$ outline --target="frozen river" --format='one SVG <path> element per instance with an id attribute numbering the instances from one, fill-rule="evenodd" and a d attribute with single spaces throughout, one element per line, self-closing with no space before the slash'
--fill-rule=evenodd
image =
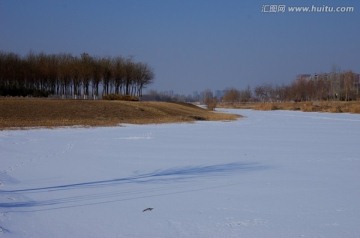
<path id="1" fill-rule="evenodd" d="M 127 125 L 120 127 L 96 128 L 72 128 L 0 131 L 0 237 L 169 237 L 275 237 L 279 238 L 300 237 L 360 237 L 360 115 L 348 114 L 310 113 L 287 111 L 272 111 L 228 110 L 246 116 L 233 122 L 201 122 L 185 124 L 141 125 Z"/>

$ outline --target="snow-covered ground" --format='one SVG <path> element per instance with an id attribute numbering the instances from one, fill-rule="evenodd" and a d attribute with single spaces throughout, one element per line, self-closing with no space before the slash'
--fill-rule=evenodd
<path id="1" fill-rule="evenodd" d="M 231 110 L 247 117 L 233 122 L 201 122 L 190 124 L 132 125 L 107 128 L 74 128 L 0 131 L 0 237 L 34 237 L 38 238 L 77 237 L 195 237 L 287 237 L 360 237 L 360 115 L 271 111 Z M 147 207 L 154 210 L 143 212 Z"/>

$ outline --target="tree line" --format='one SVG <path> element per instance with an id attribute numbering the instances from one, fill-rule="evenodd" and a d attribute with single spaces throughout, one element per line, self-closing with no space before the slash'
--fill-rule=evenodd
<path id="1" fill-rule="evenodd" d="M 337 100 L 346 101 L 356 100 L 360 99 L 360 75 L 351 71 L 345 71 L 341 72 L 336 72 L 320 74 L 308 75 L 309 74 L 300 75 L 290 85 L 277 86 L 273 86 L 270 84 L 265 84 L 257 86 L 252 91 L 249 87 L 244 90 L 240 90 L 233 88 L 228 89 L 224 91 L 224 95 L 218 100 L 225 102 L 247 102 L 251 101 L 270 102 L 299 101 Z"/>
<path id="2" fill-rule="evenodd" d="M 80 57 L 69 54 L 58 54 L 30 53 L 24 57 L 14 53 L 0 52 L 0 96 L 47 96 L 52 95 L 64 98 L 97 98 L 104 95 L 115 94 L 140 97 L 145 86 L 152 83 L 154 78 L 154 74 L 151 68 L 147 64 L 140 62 L 134 62 L 131 58 L 115 57 L 93 57 L 86 53 L 81 54 Z"/>

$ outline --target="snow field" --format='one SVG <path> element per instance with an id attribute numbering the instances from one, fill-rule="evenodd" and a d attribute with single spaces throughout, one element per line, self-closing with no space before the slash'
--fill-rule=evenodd
<path id="1" fill-rule="evenodd" d="M 229 110 L 247 117 L 233 122 L 201 122 L 190 124 L 132 125 L 107 128 L 70 128 L 6 131 L 0 131 L 0 237 L 212 237 L 360 237 L 360 231 L 360 147 L 360 115 L 274 111 Z M 142 212 L 147 207 L 155 208 L 151 211 Z"/>

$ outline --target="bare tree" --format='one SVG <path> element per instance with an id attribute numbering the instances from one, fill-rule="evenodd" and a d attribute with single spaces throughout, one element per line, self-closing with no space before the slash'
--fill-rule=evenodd
<path id="1" fill-rule="evenodd" d="M 261 101 L 263 102 L 270 101 L 273 99 L 272 97 L 274 89 L 273 88 L 270 84 L 263 84 L 263 85 L 255 87 L 254 92 L 255 92 L 255 96 Z"/>
<path id="2" fill-rule="evenodd" d="M 125 76 L 125 62 L 123 58 L 121 57 L 115 57 L 117 58 L 113 59 L 112 66 L 112 72 L 114 83 L 114 90 L 115 94 L 121 94 L 122 92 L 122 88 L 124 84 Z"/>
<path id="3" fill-rule="evenodd" d="M 137 96 L 141 97 L 142 95 L 142 91 L 145 85 L 151 84 L 154 78 L 154 74 L 150 67 L 147 65 L 143 63 L 137 63 L 135 67 L 136 67 L 135 82 L 134 84 L 136 85 L 136 92 Z"/>
<path id="4" fill-rule="evenodd" d="M 226 90 L 224 95 L 222 99 L 223 102 L 233 103 L 241 101 L 240 100 L 240 91 L 234 88 L 231 88 Z"/>
<path id="5" fill-rule="evenodd" d="M 241 90 L 240 93 L 239 98 L 241 103 L 242 102 L 249 102 L 251 100 L 252 96 L 252 92 L 250 86 L 248 86 L 245 90 Z"/>
<path id="6" fill-rule="evenodd" d="M 215 109 L 217 105 L 217 100 L 215 96 L 214 98 L 213 92 L 210 90 L 205 90 L 203 93 L 203 103 L 207 106 L 208 110 L 213 110 L 211 111 L 215 110 Z"/>
<path id="7" fill-rule="evenodd" d="M 353 87 L 354 83 L 354 75 L 352 71 L 347 71 L 342 74 L 343 87 L 344 95 L 344 99 L 345 101 L 349 101 L 355 96 L 353 95 L 354 93 Z"/>
<path id="8" fill-rule="evenodd" d="M 103 95 L 106 95 L 111 93 L 110 90 L 110 83 L 112 75 L 111 63 L 111 59 L 109 58 L 102 58 L 100 61 L 101 69 L 101 73 L 103 88 Z"/>

